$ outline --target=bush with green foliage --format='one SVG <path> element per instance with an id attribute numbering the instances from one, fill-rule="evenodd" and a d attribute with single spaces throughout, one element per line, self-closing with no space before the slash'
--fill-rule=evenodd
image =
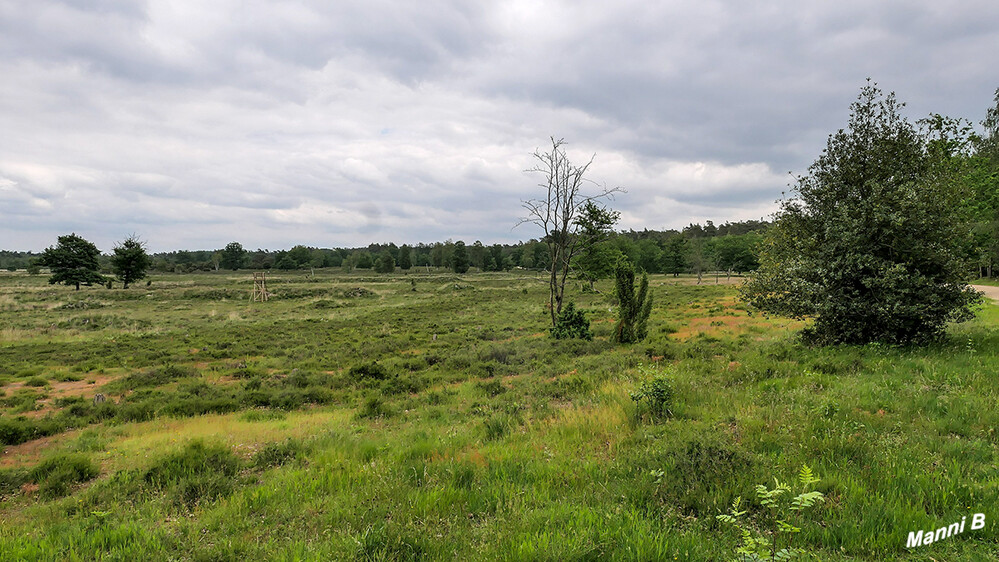
<path id="1" fill-rule="evenodd" d="M 372 395 L 366 398 L 361 408 L 357 411 L 356 416 L 359 419 L 373 419 L 393 416 L 395 412 L 390 406 L 385 403 L 380 396 Z"/>
<path id="2" fill-rule="evenodd" d="M 389 374 L 385 367 L 375 362 L 359 364 L 354 366 L 349 369 L 348 373 L 350 377 L 356 380 L 383 380 L 388 378 Z"/>
<path id="3" fill-rule="evenodd" d="M 673 407 L 674 390 L 671 382 L 666 374 L 659 374 L 643 382 L 636 391 L 630 393 L 631 399 L 640 405 L 644 406 L 652 417 L 657 420 L 664 420 L 673 416 L 672 405 Z"/>
<path id="4" fill-rule="evenodd" d="M 647 334 L 647 321 L 650 315 L 653 300 L 649 290 L 648 275 L 643 273 L 638 290 L 634 290 L 635 272 L 633 266 L 628 262 L 623 260 L 618 263 L 616 270 L 616 294 L 619 304 L 619 318 L 612 337 L 613 341 L 620 343 L 633 343 L 643 340 Z"/>
<path id="5" fill-rule="evenodd" d="M 804 511 L 824 501 L 824 494 L 812 488 L 820 480 L 813 476 L 811 469 L 806 465 L 799 471 L 794 491 L 791 485 L 783 483 L 776 479 L 773 490 L 762 484 L 756 487 L 756 497 L 762 509 L 756 512 L 755 524 L 750 524 L 743 518 L 750 510 L 740 510 L 742 498 L 736 498 L 727 514 L 716 515 L 716 519 L 733 526 L 739 531 L 741 544 L 736 550 L 732 562 L 780 561 L 792 560 L 807 553 L 803 548 L 793 546 L 795 536 L 799 533 L 804 522 Z"/>
<path id="6" fill-rule="evenodd" d="M 413 264 L 412 257 L 412 248 L 408 245 L 403 244 L 399 249 L 399 254 L 398 265 L 401 270 L 406 271 L 412 268 Z"/>
<path id="7" fill-rule="evenodd" d="M 574 302 L 569 302 L 563 309 L 557 318 L 556 325 L 549 330 L 553 338 L 558 339 L 569 339 L 574 338 L 588 340 L 593 340 L 593 334 L 590 328 L 590 322 L 586 317 L 584 311 L 576 308 Z"/>
<path id="8" fill-rule="evenodd" d="M 826 149 L 795 186 L 796 197 L 783 201 L 776 223 L 763 241 L 758 272 L 742 289 L 743 297 L 761 311 L 796 318 L 815 317 L 814 325 L 804 335 L 819 344 L 921 343 L 941 335 L 947 322 L 968 320 L 980 295 L 968 286 L 967 246 L 972 236 L 964 214 L 964 189 L 958 180 L 961 157 L 969 143 L 959 139 L 952 121 L 942 118 L 928 121 L 930 132 L 920 132 L 902 116 L 894 94 L 884 95 L 875 85 L 867 84 L 852 107 L 848 127 L 829 137 Z"/>

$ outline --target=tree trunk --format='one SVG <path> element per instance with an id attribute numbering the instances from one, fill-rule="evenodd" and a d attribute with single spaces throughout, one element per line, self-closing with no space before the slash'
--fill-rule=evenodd
<path id="1" fill-rule="evenodd" d="M 80 289 L 80 282 L 77 281 L 75 284 L 75 288 L 78 292 Z"/>

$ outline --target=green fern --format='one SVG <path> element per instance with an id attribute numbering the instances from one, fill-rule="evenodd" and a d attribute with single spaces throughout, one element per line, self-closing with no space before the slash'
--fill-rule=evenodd
<path id="1" fill-rule="evenodd" d="M 748 510 L 740 510 L 742 497 L 735 498 L 728 513 L 715 516 L 718 521 L 732 525 L 740 532 L 740 542 L 732 562 L 760 562 L 789 561 L 807 553 L 803 548 L 791 546 L 795 536 L 800 533 L 803 517 L 802 512 L 825 500 L 821 492 L 809 488 L 820 481 L 806 464 L 799 472 L 795 483 L 798 493 L 791 499 L 792 487 L 776 478 L 772 489 L 762 484 L 755 487 L 757 502 L 766 508 L 753 523 L 743 520 Z"/>
<path id="2" fill-rule="evenodd" d="M 798 482 L 800 486 L 805 487 L 811 486 L 813 484 L 819 482 L 818 478 L 814 477 L 812 471 L 808 465 L 803 465 L 798 475 Z"/>

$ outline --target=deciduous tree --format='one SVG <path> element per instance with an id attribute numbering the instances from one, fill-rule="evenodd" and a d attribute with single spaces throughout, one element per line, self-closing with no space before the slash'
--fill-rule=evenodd
<path id="1" fill-rule="evenodd" d="M 604 244 L 619 219 L 620 213 L 603 207 L 592 201 L 588 201 L 583 207 L 577 220 L 579 228 L 580 244 L 579 255 L 574 264 L 580 278 L 589 282 L 592 291 L 595 281 L 613 275 L 615 265 L 621 253 Z"/>
<path id="2" fill-rule="evenodd" d="M 242 267 L 246 257 L 246 252 L 243 247 L 239 242 L 230 242 L 222 251 L 222 266 L 227 269 L 235 271 Z"/>
<path id="3" fill-rule="evenodd" d="M 400 269 L 404 271 L 411 269 L 413 265 L 411 254 L 412 251 L 410 245 L 404 245 L 399 248 L 399 257 L 398 264 Z"/>
<path id="4" fill-rule="evenodd" d="M 470 266 L 468 252 L 465 243 L 462 241 L 457 241 L 454 246 L 451 262 L 454 273 L 463 274 L 467 272 Z"/>
<path id="5" fill-rule="evenodd" d="M 574 165 L 564 151 L 564 139 L 551 138 L 551 149 L 546 151 L 537 150 L 534 154 L 536 166 L 527 171 L 543 176 L 539 186 L 544 194 L 540 197 L 522 202 L 528 214 L 518 224 L 533 223 L 544 231 L 543 243 L 547 244 L 549 277 L 549 305 L 551 322 L 554 329 L 563 305 L 565 286 L 573 259 L 579 250 L 579 236 L 580 226 L 578 219 L 586 204 L 612 195 L 622 189 L 599 188 L 594 196 L 585 194 L 583 189 L 587 183 L 596 185 L 585 177 L 593 158 L 583 165 Z M 542 265 L 535 260 L 535 267 Z"/>
<path id="6" fill-rule="evenodd" d="M 395 269 L 395 261 L 390 251 L 388 250 L 384 250 L 376 261 L 375 266 L 375 271 L 379 273 L 393 273 Z"/>

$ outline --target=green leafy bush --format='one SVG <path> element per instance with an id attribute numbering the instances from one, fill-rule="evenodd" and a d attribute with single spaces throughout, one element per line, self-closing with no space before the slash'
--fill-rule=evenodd
<path id="1" fill-rule="evenodd" d="M 556 320 L 555 326 L 550 329 L 552 337 L 556 339 L 569 339 L 573 338 L 589 340 L 593 340 L 593 334 L 590 328 L 590 323 L 582 310 L 576 309 L 574 302 L 569 302 L 562 310 L 559 314 Z"/>
<path id="2" fill-rule="evenodd" d="M 970 241 L 963 165 L 956 164 L 971 157 L 970 126 L 965 132 L 947 131 L 948 119 L 929 119 L 923 132 L 901 115 L 902 105 L 891 92 L 886 97 L 875 83 L 866 85 L 852 106 L 848 126 L 829 136 L 825 150 L 796 183 L 792 198 L 784 200 L 761 246 L 759 270 L 741 289 L 743 298 L 764 312 L 795 318 L 814 317 L 814 322 L 803 333 L 806 339 L 820 344 L 923 343 L 942 336 L 948 322 L 973 319 L 973 307 L 982 297 L 968 285 Z"/>
<path id="3" fill-rule="evenodd" d="M 390 407 L 386 405 L 380 397 L 376 396 L 370 396 L 365 401 L 361 408 L 356 414 L 359 419 L 373 419 L 385 417 L 389 417 L 395 413 Z"/>
<path id="4" fill-rule="evenodd" d="M 62 430 L 63 426 L 58 422 L 54 420 L 48 419 L 34 421 L 21 417 L 11 419 L 9 418 L 0 419 L 0 444 L 7 445 L 14 445 L 56 433 Z"/>
<path id="5" fill-rule="evenodd" d="M 198 371 L 191 367 L 184 367 L 173 365 L 165 365 L 165 366 L 153 369 L 132 373 L 121 379 L 108 385 L 116 390 L 132 390 L 140 388 L 160 386 L 177 380 L 194 377 L 198 375 Z"/>
<path id="6" fill-rule="evenodd" d="M 636 391 L 630 393 L 631 399 L 645 408 L 654 419 L 659 420 L 667 419 L 673 416 L 672 408 L 674 395 L 674 389 L 668 377 L 664 374 L 660 374 L 649 380 L 643 382 Z"/>
<path id="7" fill-rule="evenodd" d="M 24 382 L 25 386 L 32 387 L 43 387 L 47 385 L 47 381 L 43 378 L 39 376 L 35 376 Z"/>

